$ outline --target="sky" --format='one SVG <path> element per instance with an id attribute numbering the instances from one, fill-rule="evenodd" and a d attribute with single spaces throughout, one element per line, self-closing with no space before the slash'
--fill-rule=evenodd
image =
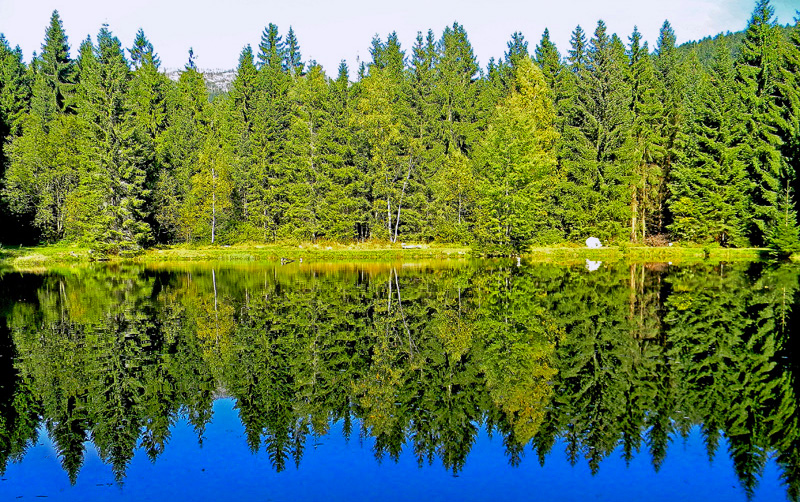
<path id="1" fill-rule="evenodd" d="M 265 26 L 274 22 L 284 36 L 291 25 L 299 41 L 304 61 L 314 60 L 321 64 L 329 75 L 335 75 L 339 62 L 345 59 L 353 76 L 359 59 L 369 61 L 369 47 L 374 34 L 384 38 L 395 30 L 408 55 L 418 31 L 433 29 L 438 40 L 445 26 L 458 22 L 465 28 L 481 66 L 485 67 L 490 57 L 502 57 L 511 33 L 522 31 L 532 52 L 546 27 L 563 56 L 568 51 L 571 31 L 580 24 L 588 34 L 593 32 L 599 19 L 604 20 L 610 32 L 617 32 L 626 43 L 635 25 L 653 48 L 662 24 L 667 18 L 674 28 L 679 43 L 723 32 L 744 29 L 755 4 L 754 0 L 419 0 L 386 1 L 330 0 L 139 0 L 134 2 L 106 0 L 0 0 L 0 30 L 12 46 L 19 45 L 27 62 L 40 49 L 51 13 L 56 8 L 60 13 L 74 56 L 81 41 L 89 35 L 95 36 L 104 22 L 126 47 L 130 47 L 137 29 L 142 28 L 161 58 L 163 68 L 180 68 L 187 62 L 189 47 L 193 48 L 198 67 L 205 69 L 230 69 L 236 67 L 241 49 L 249 43 L 256 49 Z M 779 23 L 792 23 L 800 0 L 772 0 Z"/>

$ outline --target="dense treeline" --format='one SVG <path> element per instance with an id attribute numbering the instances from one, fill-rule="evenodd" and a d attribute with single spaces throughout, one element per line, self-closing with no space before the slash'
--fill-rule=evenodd
<path id="1" fill-rule="evenodd" d="M 588 275 L 585 269 L 496 263 L 417 269 L 387 265 L 256 268 L 118 269 L 77 270 L 43 276 L 8 274 L 0 280 L 0 348 L 0 370 L 6 377 L 0 391 L 0 471 L 24 456 L 44 426 L 70 479 L 77 480 L 90 439 L 121 480 L 137 448 L 155 460 L 168 446 L 173 425 L 184 416 L 201 437 L 212 416 L 212 400 L 222 395 L 234 399 L 252 451 L 268 451 L 270 464 L 279 471 L 303 460 L 304 447 L 342 422 L 344 433 L 370 439 L 376 457 L 396 459 L 404 452 L 458 473 L 465 465 L 482 427 L 502 438 L 510 462 L 548 460 L 552 451 L 565 449 L 570 463 L 585 463 L 596 473 L 608 456 L 649 457 L 656 471 L 694 427 L 700 430 L 710 458 L 728 454 L 744 490 L 752 495 L 770 457 L 776 460 L 791 501 L 800 498 L 800 414 L 797 403 L 796 310 L 800 292 L 797 266 L 758 263 L 677 268 L 653 264 L 605 267 Z"/>
<path id="2" fill-rule="evenodd" d="M 155 50 L 141 30 L 127 51 L 105 25 L 94 39 L 85 39 L 74 57 L 57 12 L 53 13 L 40 53 L 26 65 L 19 50 L 0 38 L 0 120 L 4 240 L 75 241 L 111 252 L 132 251 L 155 243 L 256 241 L 377 240 L 466 241 L 494 251 L 522 250 L 531 244 L 582 240 L 591 235 L 615 242 L 655 243 L 668 239 L 733 246 L 768 246 L 785 251 L 798 250 L 797 179 L 800 152 L 800 21 L 790 28 L 778 26 L 769 0 L 759 0 L 740 43 L 729 36 L 679 49 L 672 26 L 666 21 L 652 50 L 636 30 L 624 41 L 600 21 L 591 35 L 577 26 L 563 55 L 551 41 L 547 29 L 532 53 L 522 33 L 514 33 L 504 56 L 480 69 L 464 28 L 455 22 L 440 35 L 419 33 L 413 48 L 402 49 L 395 33 L 371 41 L 371 61 L 358 67 L 354 76 L 343 62 L 333 78 L 313 61 L 304 62 L 294 30 L 283 36 L 273 23 L 265 29 L 258 48 L 244 47 L 230 91 L 211 100 L 192 55 L 176 83 L 166 78 Z"/>

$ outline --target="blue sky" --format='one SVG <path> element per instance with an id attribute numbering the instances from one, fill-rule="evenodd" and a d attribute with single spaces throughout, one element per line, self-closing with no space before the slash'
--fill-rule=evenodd
<path id="1" fill-rule="evenodd" d="M 571 31 L 579 24 L 591 34 L 599 18 L 603 19 L 611 31 L 616 32 L 626 41 L 635 24 L 652 45 L 664 20 L 669 19 L 675 29 L 679 43 L 726 31 L 736 31 L 745 28 L 755 0 L 429 0 L 376 1 L 248 0 L 141 0 L 134 2 L 99 0 L 0 0 L 0 30 L 13 46 L 19 44 L 28 60 L 34 51 L 39 51 L 51 11 L 59 9 L 75 56 L 80 40 L 97 33 L 102 23 L 107 23 L 126 48 L 130 46 L 136 31 L 141 27 L 153 43 L 165 67 L 181 67 L 186 62 L 188 49 L 192 46 L 200 68 L 234 68 L 243 45 L 257 45 L 264 27 L 271 22 L 277 24 L 283 34 L 292 26 L 299 39 L 304 60 L 314 59 L 323 65 L 329 74 L 334 74 L 341 59 L 346 59 L 354 75 L 357 58 L 369 60 L 368 48 L 373 35 L 396 31 L 405 49 L 410 48 L 418 31 L 433 29 L 438 39 L 444 27 L 457 21 L 465 27 L 481 66 L 485 66 L 491 56 L 501 57 L 512 32 L 522 31 L 532 51 L 546 26 L 562 54 L 566 52 Z M 792 22 L 800 0 L 772 0 L 781 24 Z"/>

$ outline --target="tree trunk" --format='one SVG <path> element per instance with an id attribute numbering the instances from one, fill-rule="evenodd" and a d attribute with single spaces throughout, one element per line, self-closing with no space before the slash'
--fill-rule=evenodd
<path id="1" fill-rule="evenodd" d="M 211 243 L 214 244 L 215 240 L 216 213 L 216 180 L 215 171 L 213 166 L 211 170 L 212 178 L 212 211 L 211 234 Z"/>

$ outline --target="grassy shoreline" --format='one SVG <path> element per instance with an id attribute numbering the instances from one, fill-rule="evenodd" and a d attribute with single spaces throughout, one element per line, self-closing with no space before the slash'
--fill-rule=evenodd
<path id="1" fill-rule="evenodd" d="M 109 263 L 135 263 L 139 264 L 201 262 L 228 262 L 232 263 L 259 262 L 281 263 L 281 259 L 310 262 L 371 261 L 395 262 L 421 259 L 438 260 L 464 259 L 476 256 L 469 247 L 450 244 L 432 244 L 410 249 L 388 243 L 332 244 L 278 245 L 190 246 L 182 245 L 147 249 L 141 254 L 131 257 L 113 256 L 101 261 Z M 522 255 L 527 262 L 569 264 L 582 263 L 586 260 L 610 262 L 671 262 L 682 263 L 732 261 L 753 261 L 767 258 L 767 250 L 752 248 L 737 249 L 706 247 L 651 247 L 613 246 L 596 249 L 565 245 L 549 247 L 534 247 Z M 56 245 L 14 248 L 0 248 L 0 267 L 18 270 L 45 269 L 56 266 L 66 266 L 86 264 L 97 261 L 97 255 L 86 247 Z M 797 261 L 800 257 L 796 255 L 792 259 Z"/>

